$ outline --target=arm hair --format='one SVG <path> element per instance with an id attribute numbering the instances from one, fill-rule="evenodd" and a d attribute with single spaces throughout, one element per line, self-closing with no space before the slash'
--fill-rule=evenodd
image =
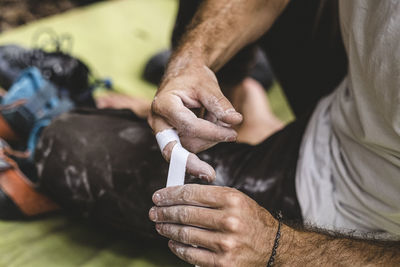
<path id="1" fill-rule="evenodd" d="M 277 263 L 294 266 L 299 265 L 319 265 L 323 266 L 330 265 L 359 266 L 378 265 L 391 266 L 400 264 L 400 241 L 386 240 L 379 239 L 384 235 L 378 233 L 342 232 L 326 230 L 321 229 L 308 225 L 301 228 L 297 227 L 297 229 L 286 227 L 283 233 L 283 237 L 287 233 L 282 244 L 285 243 L 277 255 Z"/>

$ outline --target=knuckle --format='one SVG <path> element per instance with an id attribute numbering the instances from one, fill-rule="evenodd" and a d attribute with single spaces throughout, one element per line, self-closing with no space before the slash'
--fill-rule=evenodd
<path id="1" fill-rule="evenodd" d="M 240 220 L 235 216 L 231 216 L 233 215 L 229 216 L 228 216 L 223 219 L 223 228 L 228 231 L 231 232 L 238 232 L 236 231 L 240 230 Z"/>
<path id="2" fill-rule="evenodd" d="M 190 229 L 186 227 L 182 227 L 179 231 L 178 234 L 178 238 L 180 241 L 181 242 L 187 244 L 190 242 Z"/>
<path id="3" fill-rule="evenodd" d="M 190 222 L 190 213 L 188 209 L 186 208 L 182 208 L 178 213 L 178 221 L 181 223 L 186 223 Z"/>
<path id="4" fill-rule="evenodd" d="M 193 255 L 194 254 L 189 251 L 191 250 L 185 249 L 182 252 L 183 259 L 184 258 L 189 262 L 194 262 L 195 260 L 195 256 Z"/>
<path id="5" fill-rule="evenodd" d="M 182 121 L 178 127 L 179 131 L 180 132 L 186 136 L 191 137 L 195 137 L 197 135 L 197 131 L 195 126 L 193 125 L 192 121 Z"/>
<path id="6" fill-rule="evenodd" d="M 169 218 L 170 216 L 170 214 L 168 208 L 162 208 L 158 210 L 160 211 L 158 215 L 160 219 L 167 221 L 171 218 Z"/>
<path id="7" fill-rule="evenodd" d="M 160 223 L 160 228 L 159 232 L 165 234 L 169 234 L 170 230 L 169 226 L 164 223 L 162 223 L 161 225 Z"/>
<path id="8" fill-rule="evenodd" d="M 229 252 L 235 249 L 237 246 L 236 240 L 233 238 L 226 238 L 222 240 L 221 239 L 220 245 L 220 249 L 225 252 Z"/>
<path id="9" fill-rule="evenodd" d="M 182 189 L 182 200 L 185 202 L 190 202 L 192 198 L 193 194 L 192 186 L 188 185 L 184 185 Z"/>
<path id="10" fill-rule="evenodd" d="M 163 97 L 161 96 L 156 96 L 153 100 L 151 106 L 152 113 L 153 112 L 157 114 L 161 114 L 163 110 L 163 105 L 162 101 Z"/>
<path id="11" fill-rule="evenodd" d="M 240 192 L 235 189 L 234 190 L 227 194 L 227 200 L 230 206 L 235 207 L 239 206 L 242 202 L 243 201 Z"/>
<path id="12" fill-rule="evenodd" d="M 176 253 L 182 257 L 182 258 L 187 259 L 188 259 L 188 255 L 187 248 L 180 246 L 175 249 Z"/>

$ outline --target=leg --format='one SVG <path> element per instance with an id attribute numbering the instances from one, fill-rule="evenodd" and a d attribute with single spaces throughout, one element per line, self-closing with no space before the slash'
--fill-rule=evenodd
<path id="1" fill-rule="evenodd" d="M 295 180 L 297 163 L 302 137 L 309 119 L 308 114 L 287 126 L 256 146 L 246 144 L 222 143 L 200 154 L 199 157 L 203 160 L 207 161 L 216 169 L 217 177 L 215 184 L 223 186 L 233 187 L 248 195 L 273 214 L 281 210 L 285 221 L 290 221 L 301 223 L 302 219 L 300 207 L 297 198 L 295 187 Z"/>
<path id="2" fill-rule="evenodd" d="M 144 120 L 139 119 L 129 111 L 105 110 L 94 110 L 89 112 L 82 111 L 63 115 L 46 128 L 38 145 L 35 159 L 42 190 L 54 199 L 69 212 L 91 218 L 121 231 L 140 235 L 156 237 L 156 233 L 147 217 L 148 209 L 152 206 L 151 197 L 154 191 L 165 186 L 168 165 L 162 157 L 150 128 Z"/>
<path id="3" fill-rule="evenodd" d="M 270 106 L 268 97 L 266 96 L 265 89 L 259 82 L 251 78 L 245 78 L 244 81 L 234 88 L 232 98 L 231 96 L 231 101 L 235 109 L 243 115 L 243 121 L 240 125 L 235 127 L 238 134 L 237 138 L 237 142 L 243 143 L 247 143 L 252 145 L 256 145 L 260 143 L 277 131 L 284 127 L 284 123 L 278 119 L 272 111 Z"/>
<path id="4" fill-rule="evenodd" d="M 168 165 L 161 156 L 155 139 L 145 121 L 138 119 L 131 112 L 123 111 L 83 111 L 67 114 L 54 121 L 44 132 L 36 152 L 36 164 L 42 189 L 66 209 L 85 216 L 136 236 L 149 237 L 157 237 L 153 224 L 148 219 L 148 210 L 152 206 L 151 197 L 154 191 L 165 186 L 168 169 Z M 222 144 L 200 154 L 201 158 L 209 162 L 216 168 L 218 179 L 215 184 L 235 187 L 249 195 L 272 212 L 281 209 L 287 219 L 301 220 L 301 214 L 294 187 L 294 180 L 298 149 L 305 123 L 298 121 L 282 131 L 281 131 L 259 145 L 253 146 L 242 144 Z M 194 182 L 193 177 L 187 177 L 187 182 Z"/>

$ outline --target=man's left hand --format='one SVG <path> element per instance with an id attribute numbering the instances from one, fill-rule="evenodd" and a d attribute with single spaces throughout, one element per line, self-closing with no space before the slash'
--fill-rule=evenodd
<path id="1" fill-rule="evenodd" d="M 191 264 L 203 266 L 265 266 L 270 256 L 278 224 L 276 220 L 267 211 L 246 195 L 235 189 L 225 187 L 190 184 L 188 185 L 165 188 L 154 193 L 153 200 L 156 206 L 151 209 L 149 213 L 150 219 L 155 222 L 158 233 L 170 239 L 169 246 L 174 254 Z"/>

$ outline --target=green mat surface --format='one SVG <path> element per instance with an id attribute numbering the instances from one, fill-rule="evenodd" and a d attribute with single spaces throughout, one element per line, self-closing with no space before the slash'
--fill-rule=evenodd
<path id="1" fill-rule="evenodd" d="M 35 34 L 43 30 L 52 29 L 59 34 L 69 33 L 73 39 L 73 45 L 72 54 L 84 60 L 100 77 L 111 77 L 120 91 L 142 97 L 152 97 L 155 91 L 155 87 L 139 78 L 144 65 L 149 57 L 161 49 L 169 47 L 170 34 L 175 18 L 177 4 L 175 0 L 122 0 L 118 1 L 109 1 L 74 10 L 63 14 L 41 20 L 0 35 L 0 44 L 15 43 L 32 47 Z"/>
<path id="2" fill-rule="evenodd" d="M 173 25 L 178 3 L 174 0 L 120 0 L 100 3 L 35 22 L 0 35 L 0 44 L 15 43 L 26 46 L 32 46 L 32 39 L 36 32 L 48 28 L 55 30 L 58 34 L 69 33 L 74 40 L 72 54 L 84 60 L 101 77 L 111 77 L 118 91 L 144 98 L 151 98 L 154 94 L 156 88 L 140 78 L 143 67 L 149 57 L 158 51 L 169 46 L 170 33 Z M 58 266 L 181 266 L 186 265 L 169 252 L 169 249 L 153 251 L 95 230 L 90 227 L 65 216 L 59 215 L 54 217 L 26 222 L 0 222 L 0 267 L 5 266 Z M 290 121 L 293 117 L 279 88 L 276 84 L 270 93 L 271 103 L 274 110 L 283 120 Z"/>
<path id="3" fill-rule="evenodd" d="M 154 95 L 155 87 L 140 79 L 140 73 L 147 59 L 154 53 L 161 49 L 169 46 L 170 31 L 173 25 L 176 11 L 176 0 L 128 0 L 105 2 L 41 20 L 0 35 L 0 44 L 15 43 L 31 47 L 34 34 L 44 29 L 51 28 L 59 34 L 67 33 L 71 35 L 74 41 L 72 53 L 87 62 L 96 72 L 99 77 L 111 77 L 119 91 L 141 97 L 149 98 Z M 79 222 L 61 215 L 54 217 L 26 222 L 0 222 L 0 266 L 31 266 L 35 267 L 50 266 L 80 266 L 84 267 L 95 266 L 188 266 L 173 255 L 167 247 L 163 250 L 154 251 L 119 239 L 109 234 L 105 234 Z"/>

